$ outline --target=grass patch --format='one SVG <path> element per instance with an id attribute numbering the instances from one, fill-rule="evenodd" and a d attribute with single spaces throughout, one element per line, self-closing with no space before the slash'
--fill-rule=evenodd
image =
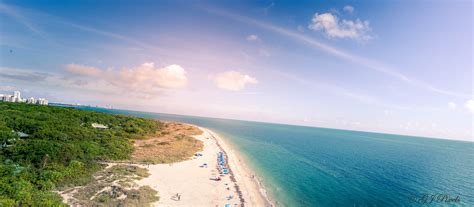
<path id="1" fill-rule="evenodd" d="M 164 128 L 161 132 L 149 137 L 148 139 L 140 140 L 136 140 L 134 153 L 132 155 L 132 161 L 139 163 L 156 164 L 177 162 L 189 159 L 191 157 L 197 152 L 202 150 L 203 146 L 202 142 L 192 137 L 193 135 L 197 135 L 203 132 L 196 127 L 179 123 L 170 122 L 164 124 Z"/>

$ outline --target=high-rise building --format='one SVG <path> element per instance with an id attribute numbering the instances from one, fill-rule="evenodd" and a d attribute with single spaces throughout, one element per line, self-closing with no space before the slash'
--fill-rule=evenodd
<path id="1" fill-rule="evenodd" d="M 4 96 L 4 101 L 7 102 L 14 102 L 14 99 L 12 95 L 8 95 L 8 94 Z"/>
<path id="2" fill-rule="evenodd" d="M 26 103 L 24 102 L 31 104 L 35 104 L 48 105 L 49 103 L 47 99 L 41 98 L 36 100 L 36 99 L 32 97 L 28 99 L 22 99 L 21 97 L 21 93 L 18 91 L 14 91 L 14 93 L 13 95 L 7 94 L 0 94 L 0 101 L 9 102 Z"/>
<path id="3" fill-rule="evenodd" d="M 39 98 L 36 102 L 36 104 L 43 105 L 48 105 L 48 100 L 43 98 Z"/>
<path id="4" fill-rule="evenodd" d="M 20 91 L 14 91 L 14 95 L 13 95 L 15 99 L 15 102 L 19 102 L 21 99 L 21 95 Z"/>
<path id="5" fill-rule="evenodd" d="M 30 97 L 27 101 L 27 103 L 31 104 L 35 104 L 36 102 L 36 100 L 32 97 Z"/>

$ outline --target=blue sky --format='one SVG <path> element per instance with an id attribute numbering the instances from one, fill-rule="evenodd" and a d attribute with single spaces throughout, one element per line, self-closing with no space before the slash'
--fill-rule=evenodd
<path id="1" fill-rule="evenodd" d="M 474 128 L 473 74 L 472 1 L 376 1 L 192 1 L 4 1 L 0 2 L 0 94 L 20 90 L 26 96 L 45 97 L 54 102 L 78 103 L 148 111 L 261 121 L 456 139 L 473 140 Z"/>

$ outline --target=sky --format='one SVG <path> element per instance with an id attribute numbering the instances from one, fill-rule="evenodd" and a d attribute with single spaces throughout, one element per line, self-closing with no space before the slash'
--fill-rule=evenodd
<path id="1" fill-rule="evenodd" d="M 0 0 L 0 93 L 11 93 L 15 90 L 21 91 L 24 97 L 44 97 L 52 102 L 85 104 L 144 111 L 290 124 L 474 141 L 473 52 L 473 1 L 323 1 L 112 1 L 20 1 Z"/>

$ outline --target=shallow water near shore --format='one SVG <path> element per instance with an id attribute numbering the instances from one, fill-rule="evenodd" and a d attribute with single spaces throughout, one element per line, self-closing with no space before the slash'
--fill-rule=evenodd
<path id="1" fill-rule="evenodd" d="M 364 132 L 253 122 L 142 112 L 86 107 L 77 107 L 82 109 L 164 120 L 184 122 L 208 128 L 216 132 L 236 148 L 263 182 L 267 190 L 278 206 L 419 206 L 429 201 L 422 196 L 441 195 L 459 199 L 431 201 L 433 205 L 473 206 L 474 202 L 474 148 L 474 142 L 466 142 Z"/>

